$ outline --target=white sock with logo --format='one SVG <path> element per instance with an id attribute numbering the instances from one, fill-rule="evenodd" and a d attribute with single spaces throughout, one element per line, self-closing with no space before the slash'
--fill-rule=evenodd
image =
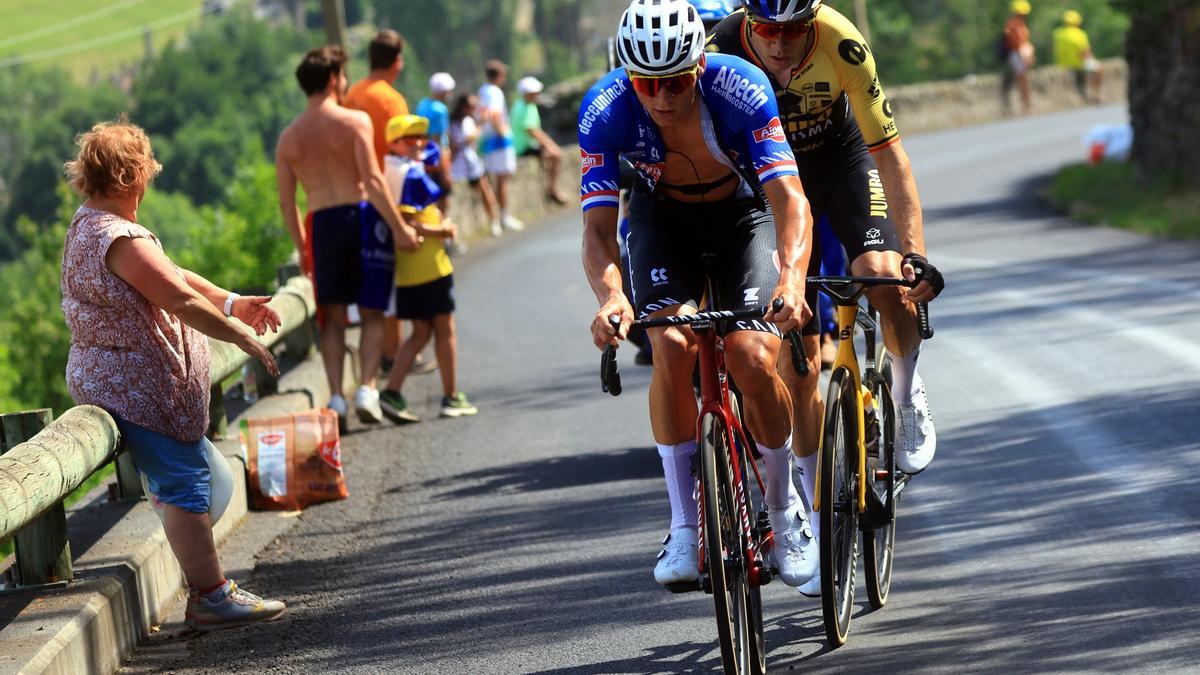
<path id="1" fill-rule="evenodd" d="M 756 445 L 763 456 L 766 469 L 766 492 L 765 499 L 770 511 L 780 511 L 788 509 L 799 500 L 799 495 L 792 480 L 790 459 L 791 455 L 791 442 L 790 437 L 782 447 L 773 449 L 766 447 L 760 443 Z"/>
<path id="2" fill-rule="evenodd" d="M 898 405 L 910 405 L 916 392 L 920 380 L 917 374 L 917 363 L 920 351 L 919 346 L 908 355 L 900 357 L 888 351 L 891 361 L 892 383 L 891 392 Z"/>
<path id="3" fill-rule="evenodd" d="M 819 531 L 819 520 L 816 513 L 811 510 L 815 499 L 815 483 L 819 452 L 803 457 L 798 456 L 794 457 L 794 462 L 800 474 L 801 487 L 809 512 L 809 521 L 814 533 Z"/>
<path id="4" fill-rule="evenodd" d="M 658 451 L 662 462 L 672 512 L 671 531 L 681 527 L 698 528 L 698 507 L 695 494 L 696 484 L 691 468 L 692 458 L 698 448 L 695 440 L 673 445 L 657 444 Z"/>

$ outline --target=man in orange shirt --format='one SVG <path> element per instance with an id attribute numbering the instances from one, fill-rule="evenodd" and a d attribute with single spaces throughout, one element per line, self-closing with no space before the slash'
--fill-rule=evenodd
<path id="1" fill-rule="evenodd" d="M 386 129 L 389 120 L 396 116 L 409 115 L 409 108 L 405 99 L 393 86 L 404 66 L 403 48 L 405 39 L 395 31 L 386 29 L 378 32 L 369 44 L 368 55 L 370 72 L 368 76 L 353 85 L 346 94 L 343 104 L 347 107 L 367 112 L 373 127 L 373 146 L 380 171 L 384 169 L 388 148 Z M 400 323 L 393 317 L 388 315 L 385 319 L 384 364 L 385 370 L 389 368 L 390 356 L 395 354 L 401 341 Z M 419 368 L 426 368 L 422 362 Z"/>
<path id="2" fill-rule="evenodd" d="M 1030 31 L 1027 24 L 1027 17 L 1033 8 L 1028 0 L 1014 0 L 1011 4 L 1011 15 L 1004 27 L 1004 39 L 1007 52 L 1006 68 L 1003 80 L 1004 107 L 1006 111 L 1011 109 L 1011 89 L 1014 84 L 1019 88 L 1023 114 L 1029 115 L 1032 110 L 1032 97 L 1029 73 L 1035 61 L 1035 51 L 1030 39 Z"/>
<path id="3" fill-rule="evenodd" d="M 351 86 L 344 100 L 344 106 L 366 112 L 372 121 L 374 136 L 374 148 L 380 169 L 384 169 L 384 159 L 388 153 L 388 145 L 385 135 L 388 121 L 395 116 L 410 114 L 406 99 L 392 86 L 404 67 L 403 47 L 405 40 L 394 30 L 380 30 L 369 44 L 368 55 L 370 72 L 367 77 Z"/>

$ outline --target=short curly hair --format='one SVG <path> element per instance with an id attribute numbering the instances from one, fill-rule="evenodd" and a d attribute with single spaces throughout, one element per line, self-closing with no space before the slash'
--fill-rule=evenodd
<path id="1" fill-rule="evenodd" d="M 77 157 L 63 165 L 66 175 L 73 189 L 88 197 L 117 197 L 146 186 L 161 172 L 162 166 L 155 159 L 150 140 L 142 127 L 129 123 L 124 116 L 115 121 L 99 123 L 76 137 Z"/>

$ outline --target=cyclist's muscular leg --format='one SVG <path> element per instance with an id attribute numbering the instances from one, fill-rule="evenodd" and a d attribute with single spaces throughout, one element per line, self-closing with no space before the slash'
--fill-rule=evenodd
<path id="1" fill-rule="evenodd" d="M 743 396 L 745 402 L 747 422 L 755 438 L 766 447 L 775 448 L 785 445 L 791 433 L 791 399 L 786 386 L 777 371 L 781 342 L 775 335 L 765 332 L 744 330 L 731 333 L 725 339 L 725 354 L 728 370 Z"/>
<path id="2" fill-rule="evenodd" d="M 884 343 L 890 353 L 897 356 L 907 356 L 919 347 L 921 340 L 919 332 L 915 305 L 903 302 L 904 287 L 890 286 L 878 286 L 867 291 L 868 300 L 880 313 Z M 865 251 L 851 262 L 851 274 L 859 276 L 901 277 L 901 254 L 893 251 Z"/>
<path id="3" fill-rule="evenodd" d="M 819 451 L 819 437 L 824 407 L 819 388 L 820 366 L 819 335 L 803 335 L 804 352 L 807 358 L 809 371 L 807 376 L 802 376 L 797 373 L 791 362 L 791 349 L 782 349 L 778 370 L 791 396 L 793 408 L 792 424 L 793 444 L 793 453 L 799 457 L 806 457 L 814 455 Z"/>
<path id="4" fill-rule="evenodd" d="M 649 392 L 651 426 L 656 442 L 660 444 L 676 444 L 695 439 L 698 410 L 692 386 L 692 374 L 697 355 L 697 345 L 689 327 L 670 327 L 661 329 L 650 329 L 648 333 L 655 356 Z M 651 318 L 692 313 L 697 309 L 686 303 L 665 308 L 650 314 Z"/>

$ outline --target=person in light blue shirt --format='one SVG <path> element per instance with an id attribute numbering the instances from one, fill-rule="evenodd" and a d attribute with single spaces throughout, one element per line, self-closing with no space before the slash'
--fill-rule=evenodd
<path id="1" fill-rule="evenodd" d="M 443 151 L 448 147 L 449 111 L 447 103 L 456 86 L 455 80 L 449 73 L 439 72 L 431 76 L 429 81 L 430 95 L 420 100 L 416 108 L 416 114 L 429 120 L 429 139 L 437 143 Z"/>

